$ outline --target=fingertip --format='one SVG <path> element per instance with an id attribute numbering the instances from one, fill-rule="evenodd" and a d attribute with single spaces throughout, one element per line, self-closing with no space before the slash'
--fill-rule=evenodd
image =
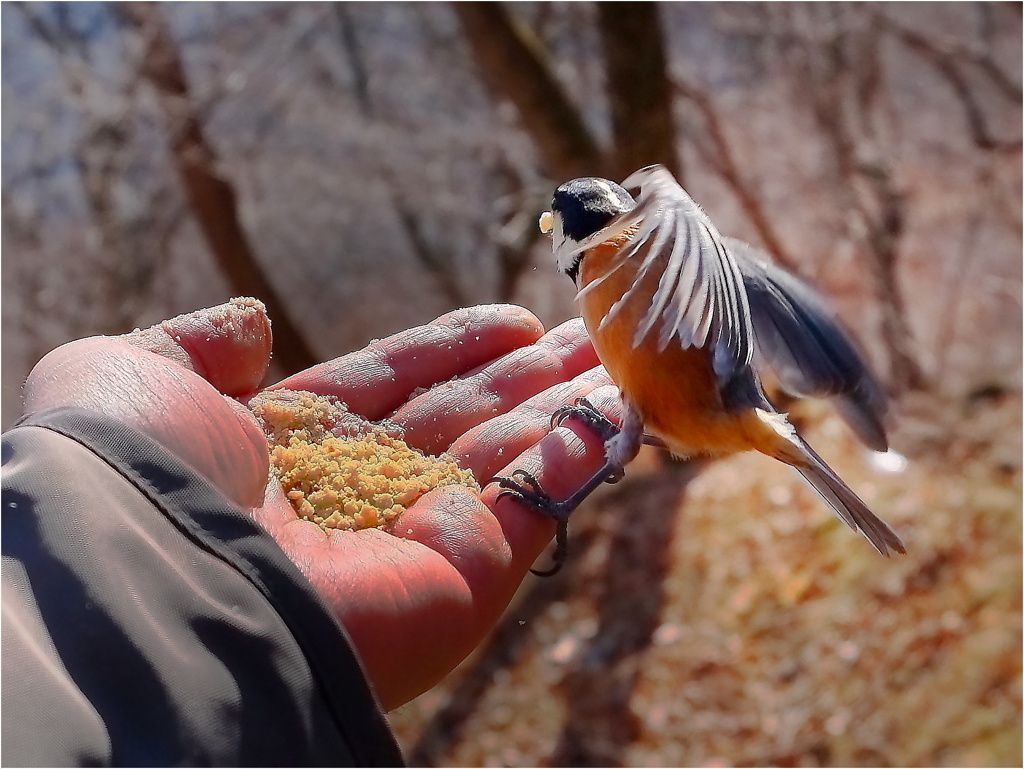
<path id="1" fill-rule="evenodd" d="M 235 298 L 227 303 L 181 315 L 147 329 L 130 333 L 124 337 L 131 344 L 170 359 L 199 374 L 222 393 L 231 396 L 242 396 L 257 390 L 269 365 L 272 342 L 271 326 L 263 303 L 253 298 Z"/>
<path id="2" fill-rule="evenodd" d="M 520 306 L 511 304 L 491 304 L 459 308 L 443 315 L 433 321 L 430 325 L 446 326 L 456 328 L 463 328 L 467 330 L 504 328 L 514 335 L 521 335 L 527 345 L 538 339 L 545 333 L 544 325 L 532 312 Z"/>
<path id="3" fill-rule="evenodd" d="M 445 557 L 467 583 L 474 594 L 479 596 L 482 589 L 496 578 L 506 573 L 511 556 L 506 539 L 492 512 L 481 500 L 479 493 L 460 485 L 450 485 L 433 489 L 422 497 L 392 524 L 389 531 L 395 536 L 420 543 Z"/>
<path id="4" fill-rule="evenodd" d="M 489 359 L 480 361 L 478 365 L 461 372 L 465 376 L 470 376 L 493 363 L 503 355 L 507 355 L 543 342 L 548 333 L 541 322 L 531 311 L 517 305 L 507 304 L 491 304 L 459 308 L 439 317 L 428 325 L 454 330 L 462 340 L 489 344 L 495 353 Z"/>
<path id="5" fill-rule="evenodd" d="M 586 400 L 599 411 L 616 423 L 621 423 L 623 406 L 619 389 L 615 384 L 604 384 L 593 389 L 585 396 Z"/>
<path id="6" fill-rule="evenodd" d="M 577 316 L 567 320 L 548 331 L 547 336 L 554 338 L 562 338 L 568 341 L 576 342 L 581 339 L 587 337 L 588 333 L 584 321 L 582 317 Z"/>

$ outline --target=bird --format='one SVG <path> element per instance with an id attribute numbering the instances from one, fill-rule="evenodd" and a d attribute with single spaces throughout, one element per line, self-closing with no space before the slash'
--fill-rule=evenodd
<path id="1" fill-rule="evenodd" d="M 772 405 L 764 391 L 764 376 L 773 376 L 783 390 L 794 396 L 833 397 L 841 416 L 868 447 L 879 452 L 888 448 L 884 422 L 887 406 L 884 392 L 821 294 L 750 245 L 722 235 L 702 209 L 662 165 L 639 169 L 620 184 L 597 177 L 576 178 L 556 188 L 550 210 L 541 216 L 541 230 L 550 231 L 556 266 L 574 281 L 583 319 L 600 361 L 619 390 L 623 407 L 621 426 L 614 424 L 584 399 L 554 412 L 552 427 L 569 417 L 583 418 L 605 439 L 605 464 L 567 500 L 553 501 L 533 476 L 520 469 L 497 479 L 503 490 L 559 522 L 554 567 L 543 574 L 554 574 L 566 559 L 568 515 L 600 484 L 618 480 L 643 443 L 661 446 L 677 457 L 720 456 L 755 450 L 795 468 L 851 528 L 860 532 L 881 555 L 907 552 L 899 536 L 866 505 L 797 432 L 789 420 Z M 636 199 L 626 189 L 639 190 Z"/>

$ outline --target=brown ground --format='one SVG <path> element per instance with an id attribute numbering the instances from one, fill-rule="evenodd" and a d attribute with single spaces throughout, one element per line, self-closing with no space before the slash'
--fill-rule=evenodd
<path id="1" fill-rule="evenodd" d="M 572 520 L 570 565 L 556 578 L 528 581 L 489 644 L 437 688 L 390 716 L 411 763 L 442 766 L 908 765 L 1021 765 L 1021 394 L 994 391 L 942 406 L 925 397 L 904 402 L 895 443 L 912 461 L 900 475 L 877 471 L 837 419 L 818 407 L 803 433 L 859 493 L 903 535 L 909 555 L 885 560 L 839 521 L 791 469 L 754 454 L 703 465 L 668 464 L 653 455 L 642 456 L 619 485 L 596 495 Z"/>

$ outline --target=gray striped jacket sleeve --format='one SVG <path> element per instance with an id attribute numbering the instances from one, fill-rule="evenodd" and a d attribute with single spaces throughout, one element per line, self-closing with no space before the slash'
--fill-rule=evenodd
<path id="1" fill-rule="evenodd" d="M 2 554 L 2 761 L 4 765 L 399 765 L 403 759 L 345 633 L 306 580 L 260 527 L 222 497 L 205 479 L 153 441 L 119 422 L 81 410 L 63 409 L 36 416 L 11 428 L 3 437 Z"/>

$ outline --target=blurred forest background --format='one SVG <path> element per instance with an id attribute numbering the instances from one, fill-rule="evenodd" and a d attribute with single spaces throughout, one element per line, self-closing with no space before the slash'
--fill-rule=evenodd
<path id="1" fill-rule="evenodd" d="M 599 495 L 573 519 L 574 552 L 565 575 L 527 584 L 492 641 L 441 686 L 391 716 L 410 758 L 422 765 L 1019 765 L 1021 761 L 1021 358 L 1022 344 L 1021 3 L 808 4 L 686 3 L 3 3 L 2 7 L 2 382 L 4 427 L 20 415 L 19 385 L 40 355 L 73 337 L 124 332 L 241 294 L 264 299 L 275 325 L 275 378 L 460 306 L 501 300 L 524 304 L 550 325 L 574 315 L 572 286 L 557 274 L 536 223 L 556 184 L 581 174 L 621 178 L 654 161 L 668 165 L 724 233 L 746 239 L 821 287 L 863 346 L 895 400 L 894 445 L 911 459 L 905 471 L 887 475 L 859 450 L 825 408 L 800 411 L 813 443 L 906 539 L 910 555 L 883 564 L 784 469 L 748 456 L 700 467 L 643 455 L 620 485 Z"/>

